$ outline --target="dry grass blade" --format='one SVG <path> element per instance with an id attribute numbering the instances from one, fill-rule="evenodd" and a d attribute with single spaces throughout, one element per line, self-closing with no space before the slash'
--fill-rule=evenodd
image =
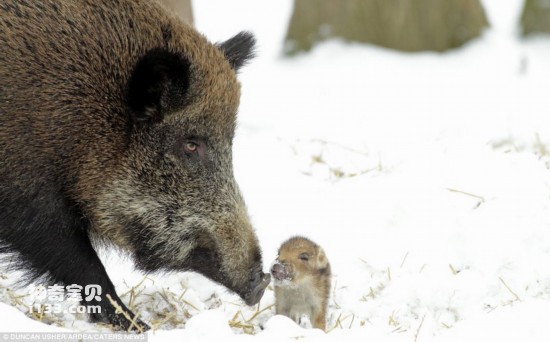
<path id="1" fill-rule="evenodd" d="M 449 267 L 453 275 L 455 275 L 459 273 L 460 272 L 456 270 L 452 265 L 453 264 L 449 264 Z"/>
<path id="2" fill-rule="evenodd" d="M 334 286 L 332 288 L 332 299 L 334 304 L 337 309 L 339 309 L 342 307 L 337 303 L 336 298 L 337 280 L 334 281 Z"/>
<path id="3" fill-rule="evenodd" d="M 275 305 L 273 304 L 266 307 L 261 310 L 260 311 L 258 306 L 258 310 L 247 320 L 245 321 L 248 323 L 249 323 L 258 316 L 262 313 L 270 309 Z"/>
<path id="4" fill-rule="evenodd" d="M 183 298 L 187 292 L 188 290 L 186 287 L 183 292 L 181 294 L 177 299 L 177 302 L 180 302 L 186 305 L 199 312 L 201 311 L 201 310 L 191 303 Z M 184 287 L 183 285 L 182 283 L 182 287 Z"/>
<path id="5" fill-rule="evenodd" d="M 129 304 L 128 306 L 130 310 L 134 310 L 135 309 L 134 304 L 135 306 L 135 299 L 137 295 L 136 294 L 134 290 L 134 288 L 132 288 L 130 292 L 130 297 Z"/>
<path id="6" fill-rule="evenodd" d="M 394 310 L 390 316 L 389 315 L 388 321 L 388 325 L 398 327 L 399 325 L 399 324 L 395 318 L 395 312 Z"/>
<path id="7" fill-rule="evenodd" d="M 122 309 L 120 305 L 115 301 L 112 298 L 108 293 L 106 296 L 110 302 L 116 310 L 115 312 L 117 313 L 121 313 L 130 323 L 130 327 L 128 328 L 128 332 L 130 332 L 132 327 L 134 327 L 139 330 L 140 334 L 144 332 L 143 327 L 136 323 L 136 319 L 137 320 L 139 315 L 136 315 L 133 320 L 128 313 Z"/>
<path id="8" fill-rule="evenodd" d="M 402 268 L 405 263 L 406 260 L 409 254 L 409 252 L 407 252 L 404 257 L 400 265 L 400 268 Z"/>
<path id="9" fill-rule="evenodd" d="M 35 309 L 34 306 L 32 311 L 30 311 L 31 317 L 35 319 L 35 320 L 42 321 L 42 320 L 44 317 L 44 305 L 42 304 L 37 308 L 39 309 Z"/>
<path id="10" fill-rule="evenodd" d="M 244 318 L 241 311 L 240 310 L 235 313 L 235 314 L 229 322 L 229 326 L 232 328 L 242 329 L 244 333 L 249 334 L 253 334 L 254 332 L 254 325 L 248 323 Z M 238 318 L 240 315 L 241 317 L 245 322 L 244 322 Z"/>
<path id="11" fill-rule="evenodd" d="M 181 301 L 183 297 L 184 297 L 187 292 L 188 289 L 186 287 L 185 289 L 178 298 L 178 301 Z"/>
<path id="12" fill-rule="evenodd" d="M 144 282 L 146 280 L 150 280 L 154 285 L 154 280 L 149 278 L 150 277 L 145 276 L 139 283 L 133 286 L 127 291 L 121 294 L 120 297 L 121 297 L 125 296 L 141 286 Z M 129 286 L 126 284 L 125 282 L 126 286 Z"/>
<path id="13" fill-rule="evenodd" d="M 16 305 L 26 306 L 26 304 L 20 299 L 28 296 L 26 295 L 16 295 L 12 290 L 8 289 L 6 289 L 6 292 L 13 303 L 18 304 Z"/>
<path id="14" fill-rule="evenodd" d="M 238 310 L 232 318 L 231 321 L 237 321 L 238 316 L 241 314 L 242 314 L 240 310 L 239 311 Z"/>
<path id="15" fill-rule="evenodd" d="M 344 313 L 340 313 L 333 327 L 327 330 L 327 334 L 328 333 L 337 328 L 338 327 L 342 328 L 341 323 L 341 318 L 343 314 Z"/>
<path id="16" fill-rule="evenodd" d="M 162 320 L 151 322 L 152 327 L 154 331 L 158 330 L 160 326 L 164 324 L 176 316 L 176 314 L 175 312 L 171 312 L 164 318 Z"/>
<path id="17" fill-rule="evenodd" d="M 342 323 L 344 322 L 351 317 L 352 319 L 348 328 L 348 329 L 351 328 L 352 324 L 353 324 L 355 319 L 355 315 L 353 314 L 351 314 L 343 318 L 342 317 L 343 313 L 342 311 L 336 320 L 334 326 L 326 331 L 328 333 L 333 330 L 339 327 L 340 329 L 344 329 Z"/>
<path id="18" fill-rule="evenodd" d="M 348 329 L 352 329 L 351 328 L 354 322 L 355 318 L 355 314 L 352 314 L 352 321 L 351 321 L 349 326 Z"/>
<path id="19" fill-rule="evenodd" d="M 539 133 L 536 133 L 535 139 L 536 139 L 534 146 L 539 157 L 543 158 L 541 157 L 547 156 L 550 154 L 547 147 L 546 146 L 542 141 L 540 137 Z"/>
<path id="20" fill-rule="evenodd" d="M 159 292 L 159 295 L 163 298 L 165 302 L 169 305 L 176 311 L 177 311 L 178 307 L 171 301 L 170 301 L 166 292 L 166 288 L 165 290 L 163 287 L 162 292 Z"/>
<path id="21" fill-rule="evenodd" d="M 516 301 L 520 301 L 520 299 L 518 295 L 511 289 L 501 277 L 499 277 L 499 279 L 501 282 L 512 295 L 514 296 L 515 300 Z"/>
<path id="22" fill-rule="evenodd" d="M 415 334 L 415 337 L 414 341 L 417 342 L 418 337 L 422 326 L 424 322 L 426 315 L 424 315 Z"/>
<path id="23" fill-rule="evenodd" d="M 475 205 L 474 209 L 476 209 L 482 204 L 486 201 L 484 197 L 467 192 L 455 189 L 449 188 L 446 189 L 449 191 L 455 193 L 457 193 L 472 197 L 477 199 L 480 201 Z"/>

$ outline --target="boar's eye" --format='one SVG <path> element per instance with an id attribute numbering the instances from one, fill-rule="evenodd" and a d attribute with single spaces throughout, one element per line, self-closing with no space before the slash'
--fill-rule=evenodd
<path id="1" fill-rule="evenodd" d="M 179 151 L 183 151 L 187 157 L 198 157 L 202 160 L 206 157 L 207 147 L 207 143 L 203 138 L 197 137 L 198 138 L 192 137 L 184 138 L 176 145 Z"/>
<path id="2" fill-rule="evenodd" d="M 299 255 L 299 259 L 306 262 L 309 260 L 309 255 L 307 253 L 303 253 Z"/>
<path id="3" fill-rule="evenodd" d="M 192 141 L 186 141 L 185 143 L 184 141 L 183 147 L 184 153 L 188 154 L 189 155 L 198 152 L 199 145 L 196 142 Z"/>

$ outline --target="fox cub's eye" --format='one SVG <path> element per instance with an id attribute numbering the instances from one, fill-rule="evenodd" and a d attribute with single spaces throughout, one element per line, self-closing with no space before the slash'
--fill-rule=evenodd
<path id="1" fill-rule="evenodd" d="M 300 260 L 305 261 L 307 262 L 309 259 L 309 255 L 307 253 L 303 253 L 301 254 L 300 254 L 299 258 Z"/>

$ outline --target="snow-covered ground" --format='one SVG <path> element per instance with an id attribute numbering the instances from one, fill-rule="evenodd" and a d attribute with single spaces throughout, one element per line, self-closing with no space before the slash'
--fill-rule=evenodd
<path id="1" fill-rule="evenodd" d="M 429 53 L 405 54 L 370 46 L 331 41 L 320 45 L 311 52 L 288 60 L 279 55 L 292 5 L 291 1 L 244 1 L 202 0 L 193 3 L 197 28 L 214 41 L 220 41 L 246 28 L 258 35 L 259 57 L 242 71 L 243 94 L 235 150 L 235 171 L 260 239 L 267 270 L 281 242 L 295 234 L 305 235 L 323 246 L 331 262 L 334 275 L 327 333 L 299 327 L 285 317 L 274 316 L 272 289 L 268 290 L 258 307 L 248 308 L 234 295 L 193 273 L 147 276 L 132 271 L 130 263 L 110 254 L 103 257 L 120 294 L 156 329 L 149 333 L 149 340 L 278 340 L 295 337 L 307 340 L 436 341 L 500 340 L 550 341 L 550 38 L 517 39 L 517 24 L 522 0 L 484 0 L 491 26 L 481 38 L 460 49 L 445 54 Z M 51 326 L 29 319 L 23 311 L 30 301 L 24 290 L 7 289 L 15 274 L 6 274 L 0 296 L 0 331 L 107 331 L 69 315 L 42 317 Z"/>

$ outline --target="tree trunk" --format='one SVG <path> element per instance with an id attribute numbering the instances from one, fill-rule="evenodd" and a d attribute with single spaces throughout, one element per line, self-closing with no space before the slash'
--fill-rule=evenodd
<path id="1" fill-rule="evenodd" d="M 169 10 L 175 13 L 187 23 L 190 25 L 193 25 L 193 18 L 192 11 L 191 0 L 160 0 L 161 3 Z"/>
<path id="2" fill-rule="evenodd" d="M 524 8 L 522 14 L 521 18 L 522 34 L 525 36 L 534 33 L 550 33 L 550 0 L 525 0 Z"/>
<path id="3" fill-rule="evenodd" d="M 330 38 L 338 37 L 348 41 L 370 43 L 389 48 L 405 51 L 443 51 L 460 46 L 472 38 L 477 37 L 488 24 L 483 8 L 478 0 L 295 0 L 293 12 L 286 39 L 285 52 L 290 55 L 303 51 L 308 51 L 318 42 Z"/>

